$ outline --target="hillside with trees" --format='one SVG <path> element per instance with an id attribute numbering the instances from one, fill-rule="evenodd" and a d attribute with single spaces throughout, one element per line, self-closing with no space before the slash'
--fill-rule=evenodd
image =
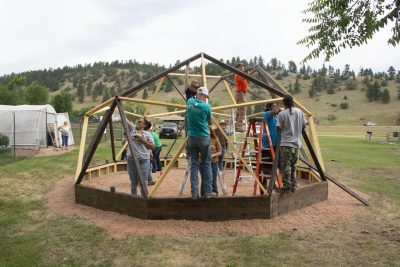
<path id="1" fill-rule="evenodd" d="M 356 70 L 352 69 L 350 65 L 346 65 L 341 69 L 323 65 L 320 69 L 314 69 L 306 65 L 298 65 L 291 60 L 285 64 L 276 58 L 266 60 L 261 56 L 256 56 L 248 60 L 235 57 L 222 61 L 233 66 L 239 62 L 249 67 L 258 65 L 265 69 L 268 73 L 316 116 L 321 124 L 333 125 L 337 124 L 350 125 L 359 125 L 367 121 L 374 121 L 381 125 L 387 125 L 400 124 L 400 70 L 396 70 L 394 66 L 389 66 L 386 72 L 373 72 L 371 68 L 367 67 Z M 21 104 L 52 104 L 58 112 L 69 112 L 72 117 L 77 117 L 90 108 L 164 71 L 167 67 L 152 63 L 140 63 L 134 60 L 124 61 L 117 60 L 110 63 L 104 62 L 52 69 L 38 70 L 15 74 L 10 74 L 0 77 L 0 104 L 16 105 Z M 172 77 L 163 84 L 159 98 L 168 101 L 178 103 L 182 102 L 181 97 L 174 88 L 176 87 L 183 91 L 184 81 L 180 78 Z M 229 103 L 227 96 L 221 84 L 216 89 L 214 99 L 210 99 L 213 105 Z M 218 75 L 222 74 L 222 68 L 210 62 L 206 67 L 207 74 Z M 147 99 L 155 89 L 155 85 L 151 84 L 136 97 Z M 130 110 L 137 113 L 143 110 L 143 106 L 131 105 Z M 248 112 L 262 111 L 263 106 L 253 108 L 248 108 Z M 250 85 L 261 95 L 268 96 L 265 91 Z M 200 67 L 194 67 L 191 73 L 200 73 Z M 168 110 L 161 107 L 159 111 Z M 209 88 L 214 83 L 210 82 Z"/>

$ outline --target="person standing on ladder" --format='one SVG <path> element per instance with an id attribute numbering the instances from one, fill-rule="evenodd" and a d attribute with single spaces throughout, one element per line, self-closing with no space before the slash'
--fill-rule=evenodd
<path id="1" fill-rule="evenodd" d="M 247 80 L 241 76 L 237 74 L 235 74 L 235 86 L 236 84 L 235 93 L 236 93 L 235 98 L 237 104 L 244 103 L 245 101 L 245 96 L 247 92 L 248 88 Z M 235 131 L 242 132 L 244 131 L 243 127 L 245 123 L 244 119 L 245 117 L 245 107 L 237 107 Z M 239 70 L 243 72 L 244 68 L 242 63 L 238 63 L 235 67 Z M 249 75 L 253 74 L 255 70 L 254 68 L 253 70 L 247 73 Z"/>
<path id="2" fill-rule="evenodd" d="M 306 127 L 306 120 L 302 111 L 294 106 L 294 102 L 293 97 L 289 95 L 285 95 L 283 99 L 285 110 L 279 113 L 277 123 L 277 132 L 281 134 L 280 153 L 280 165 L 283 178 L 283 192 L 294 192 L 298 188 L 296 177 L 296 164 L 298 159 L 299 151 L 301 144 L 301 139 L 302 129 Z"/>
<path id="3" fill-rule="evenodd" d="M 204 196 L 208 198 L 216 196 L 216 194 L 212 192 L 212 178 L 211 161 L 210 140 L 210 136 L 208 126 L 212 124 L 211 115 L 211 106 L 206 101 L 208 97 L 208 89 L 204 87 L 200 87 L 197 91 L 196 98 L 190 98 L 187 102 L 187 111 L 188 143 L 187 147 L 190 155 L 190 170 L 191 192 L 192 199 L 197 199 L 199 196 L 198 180 L 199 164 L 199 154 L 204 167 L 203 186 L 204 184 Z"/>
<path id="4" fill-rule="evenodd" d="M 267 123 L 271 141 L 274 152 L 276 151 L 277 144 L 279 139 L 279 134 L 277 131 L 277 116 L 280 110 L 280 106 L 275 103 L 271 103 L 266 105 L 266 109 L 263 113 L 262 119 Z M 269 151 L 270 145 L 266 133 L 263 133 L 262 142 L 262 162 L 266 162 L 266 158 L 271 158 L 272 160 L 272 155 L 270 149 Z M 272 170 L 272 165 L 270 164 L 262 163 L 262 170 L 264 175 L 270 175 Z M 267 184 L 267 179 L 263 179 L 263 185 L 266 186 Z"/>

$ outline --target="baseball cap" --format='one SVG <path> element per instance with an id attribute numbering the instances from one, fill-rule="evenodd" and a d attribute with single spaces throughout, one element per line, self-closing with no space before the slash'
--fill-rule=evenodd
<path id="1" fill-rule="evenodd" d="M 220 120 L 219 124 L 227 124 L 225 120 Z"/>
<path id="2" fill-rule="evenodd" d="M 209 90 L 208 89 L 204 87 L 200 87 L 199 89 L 198 87 L 197 93 L 200 93 L 205 95 L 208 96 Z"/>

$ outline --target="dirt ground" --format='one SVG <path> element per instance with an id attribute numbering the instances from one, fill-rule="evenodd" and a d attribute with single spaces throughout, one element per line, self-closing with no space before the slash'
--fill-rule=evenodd
<path id="1" fill-rule="evenodd" d="M 48 207 L 57 213 L 69 216 L 77 216 L 91 223 L 104 229 L 108 234 L 114 238 L 120 239 L 130 235 L 194 236 L 233 233 L 249 234 L 270 233 L 286 231 L 309 230 L 323 227 L 333 222 L 346 220 L 364 208 L 362 204 L 333 184 L 329 182 L 329 195 L 327 201 L 271 219 L 236 220 L 220 222 L 212 222 L 177 220 L 144 220 L 123 215 L 113 212 L 104 211 L 82 205 L 75 204 L 74 197 L 74 178 L 70 177 L 57 181 L 53 190 L 47 194 Z M 130 182 L 126 171 L 120 173 L 99 177 L 83 183 L 107 189 L 111 186 L 115 186 L 117 192 L 130 192 Z M 178 196 L 184 171 L 183 169 L 173 169 L 161 185 L 155 196 Z M 238 195 L 252 195 L 253 189 L 253 184 L 250 180 L 244 179 L 238 185 Z M 225 178 L 229 195 L 232 191 L 232 177 Z M 185 196 L 190 197 L 190 183 L 188 179 L 185 188 Z M 159 173 L 153 176 L 155 180 L 159 177 Z M 148 187 L 150 192 L 153 187 Z"/>

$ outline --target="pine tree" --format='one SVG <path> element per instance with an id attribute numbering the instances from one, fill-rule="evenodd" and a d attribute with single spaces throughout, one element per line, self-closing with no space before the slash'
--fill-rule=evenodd
<path id="1" fill-rule="evenodd" d="M 393 66 L 390 66 L 388 70 L 388 76 L 389 74 L 388 79 L 390 80 L 394 80 L 394 79 L 396 75 L 396 71 Z"/>
<path id="2" fill-rule="evenodd" d="M 301 92 L 300 86 L 301 87 L 299 80 L 299 76 L 297 76 L 296 79 L 293 89 L 294 93 L 297 94 Z"/>
<path id="3" fill-rule="evenodd" d="M 84 101 L 85 91 L 83 85 L 80 83 L 77 88 L 77 95 L 80 103 L 83 103 Z"/>
<path id="4" fill-rule="evenodd" d="M 142 98 L 145 99 L 147 99 L 149 95 L 148 94 L 147 88 L 145 88 L 143 92 Z"/>
<path id="5" fill-rule="evenodd" d="M 382 93 L 382 102 L 385 103 L 389 103 L 390 101 L 390 94 L 389 90 L 385 88 Z"/>

